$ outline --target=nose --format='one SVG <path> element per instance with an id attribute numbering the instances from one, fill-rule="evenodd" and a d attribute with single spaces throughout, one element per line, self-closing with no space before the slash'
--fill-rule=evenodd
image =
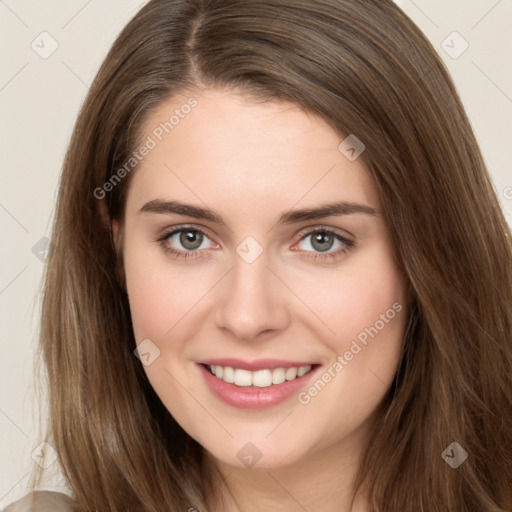
<path id="1" fill-rule="evenodd" d="M 236 254 L 233 267 L 223 281 L 221 295 L 219 299 L 216 314 L 216 325 L 221 329 L 229 331 L 234 338 L 243 341 L 251 341 L 267 337 L 272 334 L 276 334 L 286 328 L 290 320 L 289 312 L 286 306 L 286 288 L 268 266 L 268 261 L 265 252 L 250 264 Z"/>

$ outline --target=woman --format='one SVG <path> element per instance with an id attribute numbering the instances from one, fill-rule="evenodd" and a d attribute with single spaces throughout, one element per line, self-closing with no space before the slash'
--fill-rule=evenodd
<path id="1" fill-rule="evenodd" d="M 41 341 L 51 392 L 48 442 L 54 446 L 75 500 L 68 510 L 99 511 L 201 511 L 306 510 L 374 512 L 419 510 L 504 512 L 512 509 L 512 383 L 512 266 L 511 239 L 474 136 L 450 77 L 430 43 L 392 1 L 374 0 L 152 0 L 135 16 L 114 44 L 92 86 L 78 120 L 64 166 L 45 284 Z"/>

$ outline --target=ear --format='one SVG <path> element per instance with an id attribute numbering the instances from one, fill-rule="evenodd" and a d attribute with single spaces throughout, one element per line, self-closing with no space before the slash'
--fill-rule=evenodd
<path id="1" fill-rule="evenodd" d="M 97 207 L 98 205 L 98 212 L 100 216 L 102 224 L 106 229 L 110 229 L 111 228 L 111 224 L 110 215 L 108 209 L 107 203 L 105 199 L 100 199 L 102 200 L 98 200 Z"/>
<path id="2" fill-rule="evenodd" d="M 123 290 L 127 294 L 125 270 L 124 271 L 123 250 L 123 231 L 122 227 L 120 223 L 117 219 L 113 219 L 110 224 L 112 241 L 115 252 L 117 272 L 119 282 Z"/>
<path id="3" fill-rule="evenodd" d="M 110 223 L 111 232 L 113 244 L 116 251 L 117 256 L 118 255 L 120 250 L 120 224 L 118 220 L 117 219 L 113 219 Z"/>

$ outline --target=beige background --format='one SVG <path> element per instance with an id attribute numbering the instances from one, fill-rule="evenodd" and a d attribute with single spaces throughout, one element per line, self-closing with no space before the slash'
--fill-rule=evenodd
<path id="1" fill-rule="evenodd" d="M 36 296 L 43 269 L 44 237 L 50 237 L 49 227 L 55 199 L 56 187 L 65 149 L 80 105 L 95 74 L 111 43 L 125 24 L 144 2 L 139 0 L 51 0 L 40 2 L 32 0 L 0 0 L 0 120 L 1 187 L 0 192 L 0 229 L 2 240 L 0 259 L 0 319 L 2 356 L 0 362 L 0 508 L 25 493 L 29 471 L 40 453 L 34 402 L 38 402 L 32 376 L 33 355 L 37 332 L 39 300 Z M 510 53 L 512 46 L 512 0 L 399 0 L 399 4 L 427 35 L 451 71 L 480 143 L 508 220 L 512 225 L 512 176 L 509 153 L 512 130 L 512 75 Z M 44 471 L 48 476 L 48 488 L 60 488 L 55 463 Z M 51 463 L 52 451 L 47 449 L 47 463 Z"/>

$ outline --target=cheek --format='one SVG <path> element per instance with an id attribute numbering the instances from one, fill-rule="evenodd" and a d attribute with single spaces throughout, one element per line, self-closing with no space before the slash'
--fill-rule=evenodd
<path id="1" fill-rule="evenodd" d="M 199 284 L 202 280 L 195 277 L 191 280 L 188 273 L 183 271 L 176 263 L 170 265 L 166 254 L 152 243 L 136 237 L 131 238 L 127 236 L 125 243 L 124 262 L 127 289 L 135 338 L 138 344 L 142 339 L 149 338 L 158 342 L 179 322 L 183 319 L 201 291 Z"/>
<path id="2" fill-rule="evenodd" d="M 365 339 L 371 339 L 377 329 L 379 338 L 400 338 L 402 325 L 406 316 L 405 309 L 405 280 L 396 267 L 391 256 L 385 247 L 376 247 L 375 250 L 357 259 L 347 260 L 347 264 L 336 270 L 308 275 L 304 273 L 298 294 L 307 298 L 308 306 L 328 329 L 322 329 L 324 342 L 328 344 L 339 354 L 349 350 L 351 341 L 359 338 L 364 343 Z"/>
<path id="3" fill-rule="evenodd" d="M 330 358 L 326 365 L 325 378 L 310 393 L 307 389 L 303 402 L 315 401 L 319 407 L 327 407 L 333 403 L 342 404 L 355 411 L 360 408 L 361 418 L 365 417 L 381 400 L 392 382 L 399 361 L 408 314 L 406 303 L 405 280 L 398 270 L 390 253 L 384 247 L 354 262 L 353 266 L 348 264 L 337 273 L 315 281 L 317 294 L 309 293 L 311 301 L 308 305 L 314 310 L 329 329 L 322 338 L 323 343 L 329 347 Z"/>
<path id="4" fill-rule="evenodd" d="M 347 435 L 367 423 L 388 392 L 397 370 L 408 313 L 398 275 L 396 279 L 368 281 L 358 279 L 346 280 L 347 290 L 342 291 L 330 290 L 323 298 L 326 307 L 330 308 L 326 320 L 335 332 L 336 336 L 324 337 L 323 342 L 329 347 L 330 359 L 315 380 L 299 394 L 298 401 L 304 414 L 302 428 L 306 431 L 324 432 L 318 443 L 319 448 L 327 447 L 339 440 L 340 436 Z"/>
<path id="5" fill-rule="evenodd" d="M 148 338 L 158 340 L 162 339 L 178 325 L 181 333 L 186 323 L 193 322 L 195 311 L 194 305 L 206 294 L 209 288 L 207 275 L 202 276 L 200 271 L 191 278 L 189 273 L 182 271 L 177 267 L 173 269 L 169 266 L 153 266 L 144 264 L 144 259 L 135 256 L 125 263 L 127 287 L 134 331 L 137 342 L 141 339 Z M 186 317 L 187 322 L 182 322 Z M 140 260 L 140 265 L 136 263 Z"/>
<path id="6" fill-rule="evenodd" d="M 387 252 L 381 250 L 378 257 L 359 260 L 357 268 L 352 269 L 346 268 L 336 279 L 326 282 L 315 306 L 325 314 L 322 318 L 336 334 L 324 337 L 323 342 L 330 347 L 331 358 L 326 367 L 315 382 L 299 396 L 299 402 L 307 408 L 324 411 L 325 429 L 330 423 L 343 431 L 363 422 L 379 404 L 387 392 L 397 371 L 408 314 L 406 303 L 405 282 Z M 345 415 L 345 411 L 350 411 L 350 416 Z"/>

